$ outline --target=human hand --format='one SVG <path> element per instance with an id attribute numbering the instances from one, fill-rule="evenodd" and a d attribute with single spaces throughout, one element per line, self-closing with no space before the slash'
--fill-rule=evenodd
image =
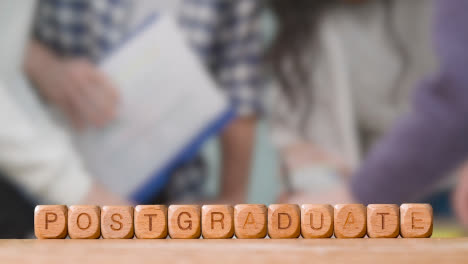
<path id="1" fill-rule="evenodd" d="M 26 72 L 36 85 L 39 93 L 46 100 L 60 109 L 77 129 L 82 129 L 88 126 L 102 127 L 114 119 L 116 115 L 119 96 L 118 92 L 105 75 L 98 70 L 92 63 L 85 59 L 77 58 L 67 59 L 59 58 L 45 48 L 41 43 L 32 43 L 26 58 Z"/>
<path id="2" fill-rule="evenodd" d="M 458 171 L 459 180 L 453 197 L 453 207 L 455 211 L 457 217 L 464 227 L 468 230 L 468 163 L 464 163 L 466 164 Z"/>

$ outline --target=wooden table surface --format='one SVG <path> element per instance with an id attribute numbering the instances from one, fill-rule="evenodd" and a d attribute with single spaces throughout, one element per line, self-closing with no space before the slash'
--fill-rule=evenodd
<path id="1" fill-rule="evenodd" d="M 450 239 L 400 239 L 309 239 L 275 240 L 271 239 L 249 240 L 232 239 L 228 240 L 178 240 L 174 239 L 158 240 L 61 240 L 0 240 L 0 263 L 96 263 L 100 264 L 131 263 L 135 264 L 152 263 L 232 263 L 241 264 L 266 262 L 271 263 L 365 263 L 390 264 L 405 263 L 468 263 L 468 238 Z"/>

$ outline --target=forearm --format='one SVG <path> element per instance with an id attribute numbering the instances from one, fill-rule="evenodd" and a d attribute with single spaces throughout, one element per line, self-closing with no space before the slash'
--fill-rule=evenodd
<path id="1" fill-rule="evenodd" d="M 443 177 L 450 173 L 459 166 L 468 156 L 468 122 L 466 118 L 468 114 L 468 76 L 465 69 L 468 65 L 468 54 L 466 48 L 468 41 L 468 31 L 466 30 L 468 1 L 460 0 L 438 0 L 436 6 L 434 36 L 435 49 L 440 61 L 439 72 L 433 76 L 431 80 L 422 84 L 417 91 L 412 107 L 412 112 L 395 127 L 374 149 L 352 180 L 352 187 L 354 195 L 363 202 L 392 202 L 413 201 L 430 188 Z"/>
<path id="2" fill-rule="evenodd" d="M 221 199 L 231 202 L 240 203 L 245 202 L 247 198 L 248 188 L 248 182 L 251 169 L 251 162 L 253 154 L 256 123 L 255 117 L 241 117 L 232 122 L 222 134 L 221 139 L 222 163 L 221 173 L 222 177 L 221 184 Z"/>

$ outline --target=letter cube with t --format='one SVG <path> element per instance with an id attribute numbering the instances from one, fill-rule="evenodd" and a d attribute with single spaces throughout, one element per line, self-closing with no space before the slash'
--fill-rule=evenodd
<path id="1" fill-rule="evenodd" d="M 267 209 L 265 205 L 261 204 L 239 204 L 234 207 L 234 218 L 235 234 L 237 238 L 264 238 L 267 233 Z"/>
<path id="2" fill-rule="evenodd" d="M 108 239 L 128 239 L 133 237 L 134 233 L 133 215 L 134 211 L 133 207 L 129 206 L 103 206 L 101 214 L 101 229 L 102 237 Z"/>
<path id="3" fill-rule="evenodd" d="M 232 238 L 234 234 L 234 210 L 232 206 L 228 205 L 204 205 L 202 208 L 202 232 L 203 238 L 214 239 L 228 238 Z"/>
<path id="4" fill-rule="evenodd" d="M 159 239 L 167 237 L 167 207 L 163 205 L 139 205 L 135 207 L 134 221 L 135 229 L 135 234 L 137 238 L 144 239 Z"/>
<path id="5" fill-rule="evenodd" d="M 98 206 L 86 205 L 75 205 L 69 207 L 68 216 L 68 233 L 71 239 L 94 239 L 99 238 L 101 233 L 100 221 L 100 209 Z"/>
<path id="6" fill-rule="evenodd" d="M 36 237 L 40 239 L 59 239 L 67 237 L 67 207 L 64 205 L 40 205 L 36 206 L 34 214 L 35 232 Z"/>
<path id="7" fill-rule="evenodd" d="M 169 234 L 171 238 L 192 239 L 199 238 L 201 234 L 201 222 L 200 205 L 170 205 L 168 211 L 168 220 Z"/>
<path id="8" fill-rule="evenodd" d="M 334 233 L 337 238 L 361 238 L 365 236 L 367 231 L 366 226 L 367 228 L 367 210 L 365 206 L 361 204 L 339 204 L 335 205 L 334 220 Z"/>
<path id="9" fill-rule="evenodd" d="M 301 206 L 301 233 L 304 238 L 329 238 L 333 235 L 334 221 L 334 210 L 331 205 L 323 204 L 305 204 Z"/>
<path id="10" fill-rule="evenodd" d="M 433 226 L 433 210 L 431 204 L 402 204 L 400 208 L 400 220 L 401 236 L 405 238 L 426 238 L 432 236 Z"/>
<path id="11" fill-rule="evenodd" d="M 295 238 L 299 237 L 300 233 L 300 210 L 298 205 L 292 204 L 273 204 L 268 207 L 268 233 L 271 238 Z"/>
<path id="12" fill-rule="evenodd" d="M 395 204 L 369 204 L 367 207 L 367 233 L 370 238 L 394 238 L 398 237 L 400 229 L 399 206 Z"/>

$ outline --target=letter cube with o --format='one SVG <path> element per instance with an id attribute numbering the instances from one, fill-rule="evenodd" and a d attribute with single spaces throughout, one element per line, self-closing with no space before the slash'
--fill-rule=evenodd
<path id="1" fill-rule="evenodd" d="M 71 239 L 94 239 L 99 238 L 101 233 L 100 221 L 100 209 L 98 206 L 86 205 L 75 205 L 69 207 L 68 216 L 68 233 Z"/>

